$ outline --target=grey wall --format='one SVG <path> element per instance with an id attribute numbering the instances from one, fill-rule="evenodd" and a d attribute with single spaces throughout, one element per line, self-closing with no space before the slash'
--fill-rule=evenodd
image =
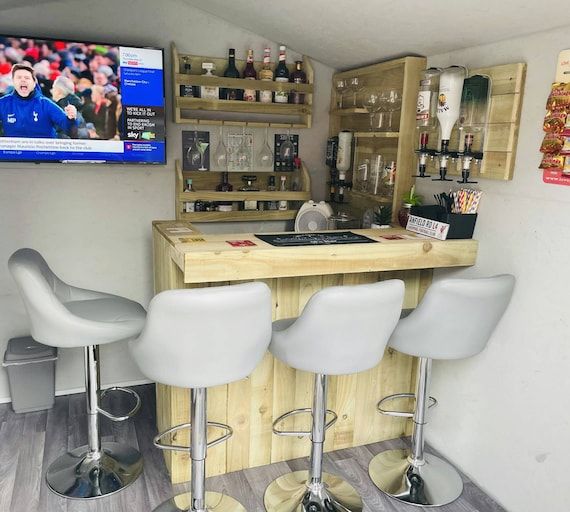
<path id="1" fill-rule="evenodd" d="M 570 494 L 563 469 L 570 449 L 570 410 L 567 406 L 567 391 L 570 387 L 570 357 L 568 301 L 570 234 L 570 187 L 543 184 L 538 166 L 542 157 L 538 150 L 543 137 L 542 126 L 546 101 L 554 75 L 558 52 L 570 46 L 567 29 L 539 33 L 531 36 L 431 57 L 427 64 L 441 66 L 456 64 L 478 67 L 524 61 L 528 66 L 514 178 L 511 182 L 493 182 L 482 179 L 478 186 L 484 191 L 475 236 L 480 242 L 477 266 L 453 275 L 484 276 L 507 272 L 517 276 L 516 290 L 510 307 L 484 352 L 478 356 L 464 361 L 435 362 L 433 372 L 433 393 L 440 401 L 428 430 L 428 440 L 450 458 L 512 512 L 529 512 L 537 510 L 560 512 L 568 509 Z M 428 198 L 443 189 L 422 179 L 417 188 Z"/>
<path id="2" fill-rule="evenodd" d="M 6 266 L 7 259 L 14 250 L 28 245 L 42 252 L 54 270 L 66 280 L 80 286 L 103 290 L 125 296 L 147 304 L 153 294 L 151 230 L 152 219 L 173 219 L 174 161 L 181 154 L 180 131 L 192 127 L 168 123 L 168 165 L 155 167 L 0 164 L 0 356 L 9 337 L 30 333 L 26 315 Z M 166 49 L 166 68 L 167 118 L 171 119 L 170 44 L 173 40 L 180 50 L 200 55 L 225 57 L 228 47 L 235 47 L 241 55 L 251 46 L 260 57 L 266 40 L 176 0 L 166 0 L 158 4 L 149 0 L 101 0 L 95 3 L 68 1 L 19 8 L 3 9 L 0 18 L 0 33 L 45 36 L 162 47 Z M 324 147 L 328 133 L 328 112 L 332 69 L 315 62 L 316 101 L 313 129 L 299 131 L 301 138 L 301 156 L 311 170 L 318 200 L 323 198 L 326 176 L 324 164 Z M 124 343 L 102 347 L 102 379 L 104 383 L 135 382 L 143 378 L 129 359 Z M 57 373 L 57 389 L 61 391 L 81 388 L 83 380 L 82 355 L 80 349 L 61 350 Z M 5 371 L 0 368 L 0 401 L 9 397 Z M 258 230 L 268 228 L 259 224 L 246 226 L 239 224 L 226 229 Z M 256 144 L 261 143 L 262 130 L 256 133 Z M 278 44 L 272 41 L 271 45 L 275 52 Z"/>

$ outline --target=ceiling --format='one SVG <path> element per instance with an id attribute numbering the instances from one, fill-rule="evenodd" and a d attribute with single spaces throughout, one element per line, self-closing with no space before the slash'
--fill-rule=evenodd
<path id="1" fill-rule="evenodd" d="M 415 54 L 428 56 L 546 30 L 570 25 L 570 11 L 558 0 L 468 0 L 234 0 L 182 0 L 187 3 L 273 41 L 282 43 L 296 51 L 337 69 L 344 69 L 407 54 Z"/>

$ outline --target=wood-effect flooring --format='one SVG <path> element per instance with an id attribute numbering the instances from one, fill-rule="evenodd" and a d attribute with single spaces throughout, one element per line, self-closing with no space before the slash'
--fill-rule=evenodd
<path id="1" fill-rule="evenodd" d="M 144 458 L 144 472 L 134 484 L 115 495 L 94 500 L 72 500 L 61 498 L 49 491 L 44 480 L 46 470 L 50 463 L 67 450 L 86 444 L 87 430 L 84 393 L 56 398 L 55 406 L 51 410 L 21 414 L 14 413 L 9 404 L 0 404 L 0 512 L 150 512 L 160 503 L 189 488 L 186 484 L 172 486 L 169 481 L 162 454 L 151 442 L 156 433 L 154 385 L 133 387 L 141 396 L 143 405 L 134 419 L 121 423 L 113 423 L 101 416 L 101 440 L 123 442 L 139 448 Z M 325 454 L 324 471 L 345 477 L 360 492 L 365 504 L 365 512 L 415 512 L 421 510 L 438 510 L 442 512 L 505 512 L 503 508 L 464 476 L 464 491 L 461 497 L 452 504 L 436 509 L 421 508 L 400 503 L 382 494 L 370 481 L 367 470 L 370 459 L 382 450 L 405 446 L 405 440 L 394 440 Z M 308 467 L 308 458 L 303 458 L 214 477 L 207 479 L 207 489 L 227 493 L 240 501 L 248 512 L 263 512 L 263 493 L 269 482 L 283 474 Z"/>

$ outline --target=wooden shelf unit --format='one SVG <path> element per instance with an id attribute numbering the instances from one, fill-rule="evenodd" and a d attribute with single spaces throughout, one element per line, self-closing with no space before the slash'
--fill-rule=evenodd
<path id="1" fill-rule="evenodd" d="M 346 194 L 346 205 L 335 209 L 341 209 L 360 219 L 366 210 L 382 204 L 390 204 L 392 208 L 392 218 L 395 223 L 402 196 L 409 190 L 413 182 L 416 137 L 415 120 L 419 83 L 422 71 L 426 68 L 426 59 L 422 57 L 405 57 L 338 73 L 333 76 L 330 115 L 330 136 L 338 135 L 340 130 L 351 130 L 355 138 L 352 171 L 365 159 L 376 153 L 382 154 L 385 161 L 396 161 L 397 166 L 395 183 L 391 197 L 381 196 L 348 190 Z M 382 89 L 396 89 L 402 94 L 402 104 L 400 112 L 394 112 L 392 117 L 393 131 L 369 131 L 369 118 L 367 110 L 361 107 L 362 101 L 362 92 L 356 94 L 356 107 L 352 106 L 354 97 L 350 92 L 342 99 L 346 108 L 338 109 L 338 93 L 334 85 L 337 80 L 359 77 L 364 83 L 364 87 L 372 87 Z M 347 181 L 354 181 L 349 173 Z"/>
<path id="2" fill-rule="evenodd" d="M 183 171 L 179 160 L 176 160 L 175 167 L 176 176 L 175 187 L 175 201 L 176 219 L 194 222 L 225 222 L 271 220 L 290 220 L 295 219 L 298 209 L 295 203 L 305 202 L 311 198 L 311 185 L 309 172 L 303 163 L 299 171 L 277 173 L 273 172 L 229 172 L 229 178 L 235 190 L 231 192 L 219 192 L 215 190 L 221 179 L 221 171 Z M 214 202 L 230 202 L 237 203 L 245 201 L 274 201 L 287 200 L 289 204 L 289 210 L 235 210 L 227 212 L 214 211 L 206 212 L 184 212 L 184 203 L 200 200 Z M 275 175 L 276 187 L 279 187 L 281 175 L 287 176 L 287 186 L 290 188 L 295 178 L 297 178 L 300 191 L 269 191 L 265 190 L 267 178 Z M 241 178 L 242 174 L 258 176 L 255 185 L 261 190 L 257 191 L 238 191 L 242 184 Z M 184 192 L 184 181 L 188 178 L 192 178 L 195 192 Z"/>
<path id="3" fill-rule="evenodd" d="M 174 42 L 171 46 L 172 53 L 173 85 L 173 109 L 175 122 L 189 124 L 211 124 L 244 125 L 258 127 L 270 126 L 274 127 L 311 128 L 312 113 L 314 73 L 310 59 L 303 55 L 303 68 L 307 76 L 308 84 L 300 84 L 229 78 L 221 76 L 206 78 L 202 75 L 201 62 L 213 62 L 216 67 L 216 75 L 222 74 L 227 65 L 227 59 L 192 55 L 178 52 Z M 281 91 L 296 91 L 305 93 L 305 103 L 300 105 L 290 104 L 250 102 L 233 100 L 214 100 L 180 97 L 180 85 L 190 85 L 194 86 L 207 85 L 227 88 Z M 182 58 L 190 58 L 191 74 L 181 73 Z M 246 61 L 236 59 L 236 65 L 240 70 L 245 67 Z M 258 73 L 262 66 L 262 61 L 255 61 L 254 66 Z M 296 68 L 291 62 L 288 67 L 291 72 Z M 275 62 L 271 66 L 275 70 Z"/>

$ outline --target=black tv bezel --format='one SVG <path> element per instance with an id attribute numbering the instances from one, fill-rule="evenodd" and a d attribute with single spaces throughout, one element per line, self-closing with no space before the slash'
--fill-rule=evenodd
<path id="1" fill-rule="evenodd" d="M 79 160 L 75 161 L 69 160 L 45 160 L 33 159 L 27 160 L 17 159 L 13 160 L 0 157 L 0 165 L 7 163 L 13 164 L 18 163 L 27 164 L 31 163 L 38 164 L 49 164 L 78 165 L 82 166 L 87 165 L 107 165 L 130 166 L 150 166 L 167 165 L 167 138 L 166 97 L 165 64 L 165 50 L 161 47 L 122 44 L 97 41 L 78 40 L 73 38 L 63 38 L 21 35 L 12 35 L 0 33 L 0 38 L 32 39 L 42 41 L 60 41 L 70 43 L 76 43 L 89 45 L 93 44 L 97 44 L 109 46 L 129 46 L 133 48 L 157 50 L 161 51 L 163 77 L 162 81 L 163 89 L 164 127 L 165 128 L 164 145 L 164 161 L 160 162 L 136 162 L 114 161 L 109 160 L 101 161 L 93 161 Z"/>

